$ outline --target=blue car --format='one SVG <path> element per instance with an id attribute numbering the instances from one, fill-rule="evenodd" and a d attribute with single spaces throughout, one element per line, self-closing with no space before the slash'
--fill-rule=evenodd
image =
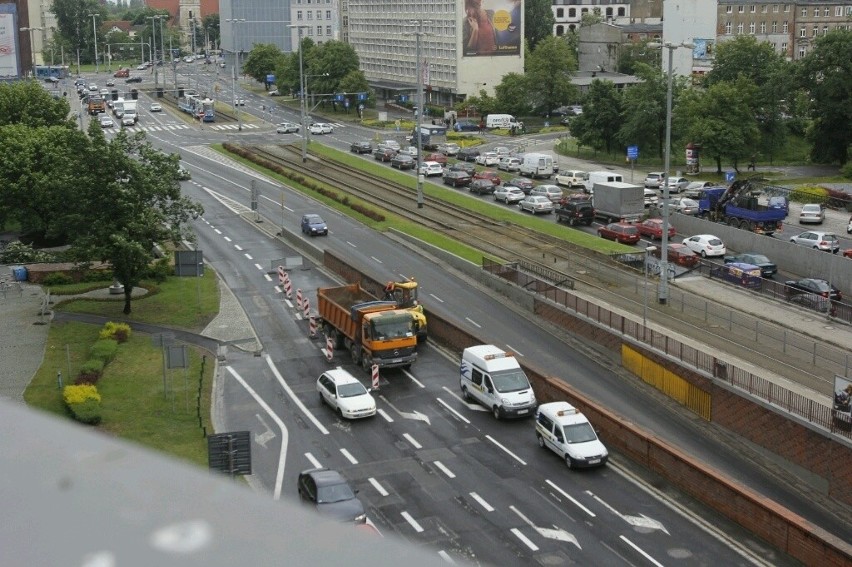
<path id="1" fill-rule="evenodd" d="M 480 129 L 478 124 L 473 122 L 463 121 L 458 121 L 454 126 L 454 130 L 457 132 L 478 132 Z"/>
<path id="2" fill-rule="evenodd" d="M 328 228 L 324 220 L 318 214 L 306 214 L 302 217 L 301 224 L 301 232 L 309 236 L 324 235 L 328 235 Z"/>

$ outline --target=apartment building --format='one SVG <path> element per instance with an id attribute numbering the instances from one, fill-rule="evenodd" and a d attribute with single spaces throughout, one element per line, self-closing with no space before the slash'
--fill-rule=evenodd
<path id="1" fill-rule="evenodd" d="M 553 31 L 554 35 L 559 36 L 578 30 L 584 14 L 594 14 L 600 16 L 605 23 L 612 23 L 618 18 L 629 18 L 631 14 L 631 2 L 627 0 L 620 1 L 606 0 L 553 0 L 552 9 L 555 21 Z M 642 0 L 640 3 L 645 4 Z"/>

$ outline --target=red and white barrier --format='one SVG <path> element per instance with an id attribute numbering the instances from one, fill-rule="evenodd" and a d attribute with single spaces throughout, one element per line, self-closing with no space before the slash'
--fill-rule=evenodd
<path id="1" fill-rule="evenodd" d="M 283 266 L 278 266 L 277 269 L 278 275 L 279 285 L 283 285 L 286 277 L 286 273 Z"/>
<path id="2" fill-rule="evenodd" d="M 315 317 L 311 316 L 309 320 L 309 334 L 310 338 L 315 338 L 317 335 L 317 321 Z"/>
<path id="3" fill-rule="evenodd" d="M 379 365 L 373 364 L 371 368 L 372 384 L 372 390 L 379 390 Z"/>
<path id="4" fill-rule="evenodd" d="M 302 290 L 299 288 L 296 293 L 296 301 L 297 309 L 301 308 L 303 299 L 302 294 Z"/>
<path id="5" fill-rule="evenodd" d="M 334 341 L 329 335 L 326 339 L 326 357 L 329 362 L 332 360 L 333 356 L 334 346 Z"/>
<path id="6" fill-rule="evenodd" d="M 285 271 L 284 277 L 283 288 L 286 295 L 287 299 L 292 299 L 292 285 L 289 277 Z"/>
<path id="7" fill-rule="evenodd" d="M 303 308 L 303 314 L 305 318 L 309 318 L 310 316 L 310 302 L 308 297 L 304 297 L 302 306 Z"/>

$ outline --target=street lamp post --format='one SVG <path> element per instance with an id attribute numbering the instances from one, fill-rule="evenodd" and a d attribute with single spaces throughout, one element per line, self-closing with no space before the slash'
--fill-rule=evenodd
<path id="1" fill-rule="evenodd" d="M 423 107 L 422 92 L 423 86 L 421 66 L 421 37 L 430 33 L 422 31 L 424 24 L 431 24 L 431 21 L 421 20 L 413 20 L 409 24 L 417 27 L 417 31 L 411 32 L 406 35 L 415 35 L 416 39 L 416 62 L 415 67 L 417 91 L 416 96 L 415 125 L 415 135 L 417 143 L 417 195 L 416 200 L 418 208 L 423 208 L 424 204 L 424 196 L 423 192 L 424 174 L 421 170 L 422 166 L 422 135 L 420 127 L 423 114 Z"/>
<path id="2" fill-rule="evenodd" d="M 645 248 L 644 267 L 644 292 L 643 315 L 643 328 L 647 326 L 648 294 L 648 269 L 649 255 L 656 250 L 656 246 L 649 246 Z"/>
<path id="3" fill-rule="evenodd" d="M 686 42 L 676 43 L 668 42 L 660 43 L 652 42 L 647 45 L 653 48 L 663 48 L 668 49 L 667 92 L 666 111 L 666 123 L 664 169 L 665 176 L 663 189 L 662 226 L 660 273 L 660 279 L 658 291 L 658 302 L 662 305 L 666 304 L 668 299 L 668 244 L 669 222 L 669 209 L 670 189 L 668 181 L 670 165 L 673 82 L 673 54 L 675 50 L 682 47 L 692 49 L 693 45 Z"/>
<path id="4" fill-rule="evenodd" d="M 290 24 L 289 28 L 298 30 L 299 62 L 300 86 L 300 115 L 302 134 L 302 160 L 304 164 L 307 160 L 307 154 L 308 132 L 306 124 L 306 112 L 305 108 L 306 102 L 306 92 L 303 62 L 301 30 L 309 26 L 302 24 Z"/>
<path id="5" fill-rule="evenodd" d="M 233 24 L 232 28 L 233 34 L 235 62 L 232 71 L 232 84 L 233 106 L 238 122 L 238 131 L 242 131 L 242 124 L 241 117 L 237 103 L 237 93 L 236 89 L 239 72 L 239 51 L 237 43 L 237 25 L 247 21 L 243 18 L 234 18 L 225 20 Z"/>
<path id="6" fill-rule="evenodd" d="M 96 74 L 99 73 L 98 53 L 97 44 L 97 32 L 96 19 L 100 17 L 100 14 L 88 14 L 88 16 L 92 18 L 93 23 L 94 41 L 94 53 L 96 68 Z"/>
<path id="7" fill-rule="evenodd" d="M 44 29 L 40 27 L 21 27 L 19 31 L 25 31 L 29 32 L 30 39 L 31 63 L 31 77 L 34 78 L 36 77 L 36 61 L 34 41 L 34 31 L 41 31 Z"/>
<path id="8" fill-rule="evenodd" d="M 150 16 L 146 18 L 152 20 L 152 32 L 151 47 L 149 50 L 151 57 L 151 62 L 154 68 L 155 88 L 159 88 L 159 75 L 157 67 L 156 50 L 157 45 L 156 40 L 156 26 L 155 21 L 161 17 L 159 16 Z"/>

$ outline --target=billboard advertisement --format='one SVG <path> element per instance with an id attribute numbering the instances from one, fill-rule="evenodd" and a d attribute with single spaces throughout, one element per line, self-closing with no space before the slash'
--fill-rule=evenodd
<path id="1" fill-rule="evenodd" d="M 462 53 L 464 57 L 520 55 L 522 42 L 521 36 L 523 7 L 521 0 L 465 0 L 465 8 L 462 17 L 463 40 Z"/>
<path id="2" fill-rule="evenodd" d="M 16 22 L 15 4 L 4 4 L 0 13 L 0 79 L 5 79 L 18 78 L 20 74 L 18 59 Z"/>
<path id="3" fill-rule="evenodd" d="M 701 39 L 697 38 L 693 40 L 693 59 L 698 60 L 712 60 L 715 56 L 715 39 Z"/>

